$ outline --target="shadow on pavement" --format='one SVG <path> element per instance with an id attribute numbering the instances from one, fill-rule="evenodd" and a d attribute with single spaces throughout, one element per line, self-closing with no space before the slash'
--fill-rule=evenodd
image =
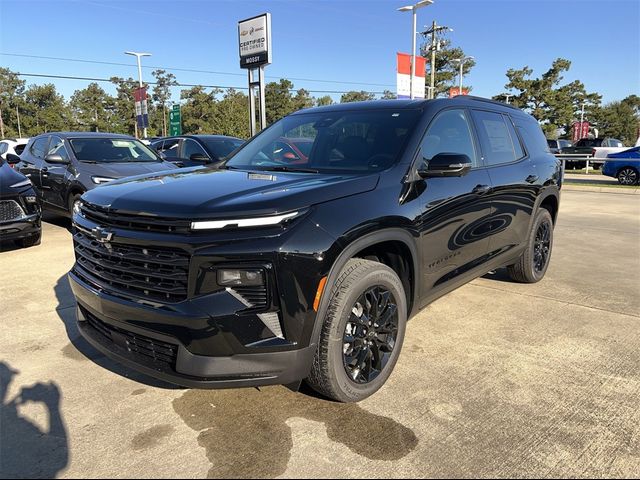
<path id="1" fill-rule="evenodd" d="M 80 361 L 90 360 L 102 367 L 121 376 L 149 386 L 165 389 L 181 389 L 181 387 L 164 382 L 134 371 L 110 359 L 90 345 L 81 335 L 76 324 L 75 299 L 72 293 L 67 275 L 62 275 L 55 284 L 54 290 L 58 303 L 56 312 L 65 327 L 67 336 L 71 343 L 63 348 L 62 352 L 65 357 Z"/>
<path id="2" fill-rule="evenodd" d="M 500 268 L 495 270 L 494 270 L 487 273 L 481 277 L 486 279 L 491 280 L 509 283 L 515 283 L 509 276 L 506 268 Z"/>
<path id="3" fill-rule="evenodd" d="M 13 399 L 8 399 L 9 386 L 19 372 L 4 361 L 0 361 L 0 478 L 53 478 L 67 466 L 69 458 L 67 432 L 60 411 L 61 391 L 55 383 L 38 383 L 27 387 L 23 386 Z M 20 407 L 31 403 L 38 403 L 43 405 L 48 415 L 48 429 L 42 429 L 35 423 L 20 413 Z"/>
<path id="4" fill-rule="evenodd" d="M 198 432 L 198 444 L 204 449 L 212 466 L 208 473 L 208 478 L 274 478 L 286 472 L 294 442 L 292 429 L 288 422 L 295 418 L 300 418 L 321 424 L 330 440 L 358 455 L 377 461 L 396 461 L 408 455 L 419 443 L 413 430 L 388 417 L 371 413 L 357 404 L 343 404 L 326 400 L 304 393 L 295 393 L 283 387 L 266 387 L 261 389 L 223 390 L 189 390 L 173 401 L 173 408 L 187 426 Z M 139 434 L 138 439 L 145 438 L 157 432 L 152 429 Z M 306 431 L 303 438 L 313 438 Z M 337 462 L 344 460 L 339 457 L 331 460 Z"/>
<path id="5" fill-rule="evenodd" d="M 43 210 L 42 221 L 64 228 L 71 232 L 71 219 L 62 215 L 57 214 L 46 211 Z"/>

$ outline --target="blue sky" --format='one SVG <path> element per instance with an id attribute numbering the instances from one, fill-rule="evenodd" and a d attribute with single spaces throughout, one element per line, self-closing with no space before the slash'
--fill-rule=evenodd
<path id="1" fill-rule="evenodd" d="M 181 83 L 246 87 L 246 74 L 238 65 L 237 21 L 267 11 L 272 13 L 273 63 L 265 70 L 269 80 L 285 77 L 292 79 L 296 88 L 307 88 L 316 97 L 324 95 L 320 90 L 395 90 L 396 51 L 411 51 L 411 15 L 395 10 L 412 1 L 372 0 L 165 1 L 71 0 L 0 0 L 0 53 L 70 58 L 128 64 L 123 66 L 51 60 L 0 55 L 0 65 L 18 72 L 107 78 L 114 75 L 138 77 L 134 58 L 123 54 L 125 50 L 149 51 L 153 57 L 143 59 L 143 65 L 213 71 L 222 73 L 173 72 Z M 434 0 L 434 4 L 418 11 L 418 30 L 435 20 L 454 29 L 449 38 L 477 60 L 477 65 L 465 79 L 465 84 L 472 84 L 475 95 L 490 96 L 504 91 L 506 69 L 530 66 L 537 76 L 547 69 L 556 57 L 572 60 L 572 68 L 565 77 L 566 82 L 578 79 L 585 83 L 587 90 L 602 93 L 605 102 L 621 99 L 631 94 L 640 94 L 640 0 L 477 0 Z M 86 87 L 87 81 L 26 78 L 28 83 L 52 83 L 68 98 L 75 89 Z M 143 77 L 151 81 L 151 69 L 144 68 Z M 177 101 L 180 93 L 176 89 L 173 100 Z M 106 90 L 113 92 L 109 84 L 102 84 Z"/>

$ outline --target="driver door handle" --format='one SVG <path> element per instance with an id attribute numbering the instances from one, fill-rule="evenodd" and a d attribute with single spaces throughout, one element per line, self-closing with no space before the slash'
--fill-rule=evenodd
<path id="1" fill-rule="evenodd" d="M 477 186 L 473 188 L 472 193 L 474 194 L 481 195 L 485 194 L 489 192 L 491 187 L 488 185 L 477 185 Z"/>

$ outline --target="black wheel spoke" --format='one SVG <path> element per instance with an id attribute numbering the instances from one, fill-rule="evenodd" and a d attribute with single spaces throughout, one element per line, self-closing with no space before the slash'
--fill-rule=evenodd
<path id="1" fill-rule="evenodd" d="M 384 369 L 393 351 L 398 333 L 398 311 L 394 295 L 384 286 L 375 286 L 369 288 L 359 296 L 352 309 L 343 336 L 343 361 L 346 372 L 353 381 L 360 384 L 365 384 L 374 380 Z"/>

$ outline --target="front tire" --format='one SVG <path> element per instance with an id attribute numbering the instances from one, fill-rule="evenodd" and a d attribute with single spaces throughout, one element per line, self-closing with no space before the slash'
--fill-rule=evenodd
<path id="1" fill-rule="evenodd" d="M 549 264 L 553 243 L 553 221 L 550 212 L 543 208 L 539 208 L 527 241 L 527 247 L 516 263 L 507 267 L 508 273 L 512 280 L 523 283 L 535 283 L 541 280 L 545 274 Z"/>
<path id="2" fill-rule="evenodd" d="M 390 376 L 397 361 L 403 342 L 407 317 L 407 300 L 401 280 L 391 268 L 374 261 L 355 258 L 347 262 L 330 292 L 330 301 L 310 375 L 305 381 L 315 390 L 326 397 L 345 403 L 361 401 L 378 391 Z"/>
<path id="3" fill-rule="evenodd" d="M 73 217 L 74 210 L 74 206 L 81 201 L 80 200 L 80 199 L 82 195 L 81 193 L 77 193 L 69 196 L 68 203 L 68 211 L 70 216 Z"/>
<path id="4" fill-rule="evenodd" d="M 28 237 L 22 238 L 17 241 L 20 247 L 25 248 L 27 248 L 35 246 L 40 244 L 41 242 L 41 233 L 37 233 Z"/>
<path id="5" fill-rule="evenodd" d="M 621 185 L 634 185 L 638 183 L 639 177 L 638 172 L 634 168 L 628 167 L 624 167 L 618 172 L 617 177 L 618 180 Z"/>

